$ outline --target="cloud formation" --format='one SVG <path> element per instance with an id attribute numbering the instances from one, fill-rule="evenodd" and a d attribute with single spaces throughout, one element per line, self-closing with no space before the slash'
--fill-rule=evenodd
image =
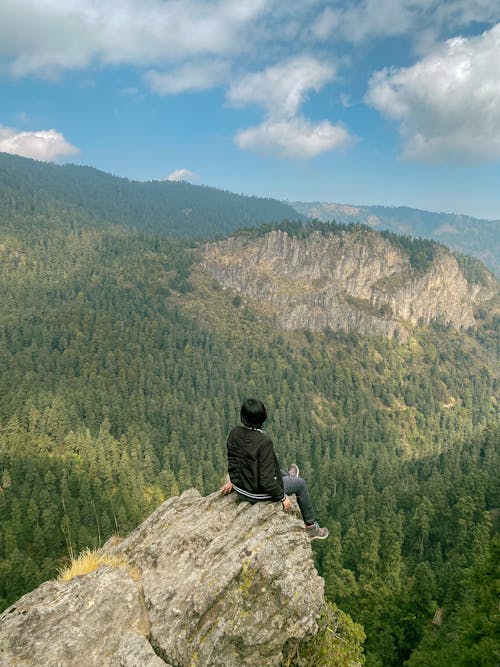
<path id="1" fill-rule="evenodd" d="M 313 35 L 319 39 L 326 40 L 334 37 L 343 39 L 354 44 L 367 40 L 408 35 L 413 35 L 417 44 L 422 43 L 422 33 L 428 45 L 434 42 L 441 34 L 459 30 L 473 22 L 480 23 L 490 23 L 498 20 L 498 0 L 447 0 L 443 3 L 432 0 L 347 0 L 339 3 L 332 9 L 332 2 L 317 2 L 318 16 L 312 28 Z"/>
<path id="2" fill-rule="evenodd" d="M 454 144 L 456 156 L 485 154 L 487 137 L 498 120 L 488 101 L 493 94 L 494 106 L 498 107 L 494 89 L 495 47 L 486 39 L 481 45 L 472 38 L 457 38 L 435 46 L 466 27 L 498 21 L 498 0 L 329 0 L 140 0 L 1 0 L 0 5 L 0 70 L 14 77 L 34 76 L 55 79 L 69 71 L 95 66 L 133 66 L 154 94 L 173 95 L 227 86 L 227 101 L 234 107 L 258 106 L 264 111 L 261 124 L 241 130 L 234 139 L 241 148 L 285 156 L 310 157 L 348 144 L 353 140 L 346 128 L 325 119 L 315 123 L 301 111 L 308 96 L 322 90 L 337 78 L 334 62 L 346 64 L 350 58 L 345 52 L 354 44 L 363 52 L 387 37 L 405 38 L 422 59 L 412 67 L 396 70 L 386 69 L 372 76 L 366 100 L 381 112 L 397 120 L 405 142 L 405 157 L 434 160 L 451 153 Z M 451 84 L 452 123 L 463 125 L 463 132 L 445 130 L 443 94 L 438 84 L 442 78 Z M 467 56 L 475 73 L 467 84 L 454 77 L 454 61 Z M 433 63 L 436 58 L 443 60 L 443 75 L 437 77 Z M 465 98 L 472 91 L 475 108 L 466 113 Z M 484 67 L 480 64 L 482 46 L 489 50 Z M 489 147 L 489 156 L 498 154 L 493 140 Z M 474 88 L 473 78 L 486 82 Z M 395 111 L 402 106 L 406 110 L 399 116 Z M 256 71 L 241 75 L 243 68 Z"/>
<path id="3" fill-rule="evenodd" d="M 235 137 L 235 141 L 240 148 L 278 156 L 308 159 L 327 151 L 346 145 L 352 140 L 345 127 L 333 125 L 326 120 L 313 124 L 299 113 L 300 108 L 307 98 L 309 91 L 319 92 L 323 86 L 335 78 L 335 68 L 331 64 L 322 62 L 310 56 L 298 56 L 255 73 L 244 75 L 239 81 L 232 83 L 226 96 L 230 104 L 236 107 L 255 105 L 266 110 L 266 117 L 262 124 L 239 131 Z"/>
<path id="4" fill-rule="evenodd" d="M 200 176 L 194 172 L 184 168 L 183 168 L 172 171 L 174 172 L 170 173 L 166 180 L 174 182 L 187 181 L 199 180 Z"/>
<path id="5" fill-rule="evenodd" d="M 262 71 L 246 75 L 232 84 L 227 93 L 227 100 L 234 106 L 240 107 L 254 104 L 266 109 L 272 117 L 291 117 L 295 115 L 311 90 L 317 92 L 335 76 L 335 68 L 330 64 L 324 63 L 313 57 L 302 55 L 266 68 Z"/>
<path id="6" fill-rule="evenodd" d="M 500 159 L 500 23 L 480 36 L 468 38 L 460 37 L 451 39 L 411 67 L 398 69 L 384 69 L 372 75 L 365 101 L 399 124 L 399 129 L 404 142 L 403 158 L 430 161 L 455 161 L 462 162 L 484 159 Z"/>
<path id="7" fill-rule="evenodd" d="M 289 158 L 310 159 L 324 152 L 346 146 L 352 143 L 353 139 L 347 130 L 339 125 L 333 125 L 328 121 L 323 121 L 314 124 L 299 115 L 290 119 L 272 120 L 266 120 L 260 125 L 248 128 L 237 133 L 235 140 L 239 148 L 252 150 L 264 154 L 270 154 L 282 158 Z"/>
<path id="8" fill-rule="evenodd" d="M 145 74 L 145 79 L 149 84 L 152 91 L 162 95 L 177 94 L 188 91 L 199 91 L 212 89 L 214 87 L 228 81 L 230 74 L 230 68 L 227 62 L 221 61 L 210 61 L 208 62 L 197 62 L 187 63 L 176 69 L 164 72 L 159 72 L 156 70 L 151 70 Z"/>
<path id="9" fill-rule="evenodd" d="M 242 31 L 264 11 L 268 3 L 264 0 L 220 0 L 208 3 L 201 0 L 131 0 L 25 0 L 21 4 L 15 0 L 4 0 L 0 5 L 0 54 L 13 76 L 33 74 L 44 77 L 54 77 L 64 71 L 82 68 L 96 62 L 107 65 L 129 64 L 141 67 L 156 67 L 164 63 L 176 63 L 191 58 L 237 53 L 246 49 Z"/>
<path id="10" fill-rule="evenodd" d="M 351 43 L 390 36 L 413 35 L 418 40 L 427 35 L 423 42 L 432 42 L 428 35 L 432 33 L 436 38 L 474 22 L 490 22 L 498 20 L 498 4 L 496 0 L 449 0 L 439 3 L 429 0 L 345 0 L 335 3 L 330 0 L 289 0 L 285 3 L 275 0 L 150 0 L 35 0 L 3 0 L 0 4 L 0 60 L 13 77 L 32 75 L 55 78 L 64 71 L 84 68 L 95 63 L 103 65 L 129 65 L 161 72 L 184 65 L 204 59 L 234 61 L 239 55 L 257 62 L 264 56 L 284 46 L 288 52 L 297 52 L 339 39 Z"/>
<path id="11" fill-rule="evenodd" d="M 0 152 L 13 154 L 48 162 L 55 161 L 67 156 L 79 153 L 79 149 L 68 142 L 62 134 L 53 129 L 30 132 L 18 132 L 13 129 L 0 126 Z"/>

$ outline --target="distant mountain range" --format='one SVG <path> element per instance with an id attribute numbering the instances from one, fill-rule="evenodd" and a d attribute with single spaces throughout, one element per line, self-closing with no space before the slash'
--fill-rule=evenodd
<path id="1" fill-rule="evenodd" d="M 438 241 L 459 252 L 477 257 L 494 273 L 500 278 L 500 220 L 479 219 L 464 215 L 432 212 L 406 207 L 364 206 L 319 202 L 290 202 L 295 210 L 308 218 L 326 222 L 334 220 L 340 223 L 350 223 L 357 222 L 366 224 L 378 230 L 386 229 L 398 234 L 427 238 Z"/>
<path id="2" fill-rule="evenodd" d="M 113 224 L 143 232 L 163 233 L 175 238 L 210 239 L 224 236 L 244 227 L 253 227 L 286 220 L 303 221 L 317 219 L 324 222 L 363 223 L 379 231 L 385 229 L 399 234 L 426 238 L 441 242 L 456 251 L 477 257 L 500 278 L 500 220 L 482 220 L 462 215 L 435 213 L 405 207 L 349 206 L 336 203 L 281 202 L 275 199 L 246 196 L 214 188 L 181 182 L 158 181 L 140 182 L 118 177 L 86 166 L 49 164 L 0 152 L 0 213 L 4 225 L 18 226 L 22 220 L 38 227 L 70 218 L 74 223 L 101 229 Z"/>

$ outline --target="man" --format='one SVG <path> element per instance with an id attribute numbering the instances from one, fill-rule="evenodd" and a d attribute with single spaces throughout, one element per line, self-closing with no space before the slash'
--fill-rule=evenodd
<path id="1" fill-rule="evenodd" d="M 293 463 L 287 473 L 283 473 L 280 469 L 274 450 L 272 441 L 261 429 L 267 418 L 266 408 L 260 400 L 248 397 L 242 404 L 240 414 L 242 425 L 234 427 L 229 434 L 227 441 L 228 469 L 230 481 L 220 489 L 224 496 L 234 490 L 240 498 L 253 503 L 266 500 L 281 502 L 285 511 L 290 510 L 291 504 L 287 494 L 295 494 L 305 523 L 305 529 L 308 539 L 327 539 L 328 529 L 320 527 L 315 517 L 306 481 L 299 476 L 299 467 Z"/>

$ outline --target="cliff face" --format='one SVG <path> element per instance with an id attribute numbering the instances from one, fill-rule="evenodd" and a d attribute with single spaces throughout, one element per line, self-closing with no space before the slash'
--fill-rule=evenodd
<path id="1" fill-rule="evenodd" d="M 192 490 L 167 501 L 120 544 L 111 541 L 102 549 L 107 555 L 123 555 L 130 567 L 101 566 L 98 570 L 65 583 L 58 581 L 47 582 L 6 610 L 0 618 L 0 666 L 5 667 L 63 667 L 158 667 L 171 664 L 176 667 L 227 666 L 269 667 L 281 665 L 284 649 L 316 634 L 317 619 L 324 605 L 322 580 L 314 568 L 310 545 L 305 536 L 302 522 L 281 510 L 281 504 L 263 503 L 254 506 L 238 500 L 234 495 L 222 497 L 217 493 L 204 498 Z"/>
<path id="2" fill-rule="evenodd" d="M 348 233 L 325 235 L 315 232 L 302 239 L 290 236 L 285 232 L 276 230 L 258 238 L 235 237 L 205 245 L 201 253 L 203 268 L 221 284 L 257 301 L 285 330 L 306 329 L 322 331 L 329 327 L 335 331 L 404 338 L 414 324 L 435 322 L 450 325 L 458 329 L 475 326 L 474 311 L 478 305 L 492 298 L 499 288 L 493 276 L 487 286 L 468 283 L 453 256 L 445 250 L 439 251 L 429 270 L 424 273 L 413 271 L 407 254 L 377 234 L 366 231 L 361 235 Z"/>

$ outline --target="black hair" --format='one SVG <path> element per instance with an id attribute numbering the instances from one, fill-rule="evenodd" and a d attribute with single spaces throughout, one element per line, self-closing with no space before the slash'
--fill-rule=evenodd
<path id="1" fill-rule="evenodd" d="M 251 428 L 260 428 L 267 418 L 267 411 L 263 403 L 258 399 L 252 398 L 248 398 L 242 403 L 240 414 L 241 420 L 244 425 Z"/>

